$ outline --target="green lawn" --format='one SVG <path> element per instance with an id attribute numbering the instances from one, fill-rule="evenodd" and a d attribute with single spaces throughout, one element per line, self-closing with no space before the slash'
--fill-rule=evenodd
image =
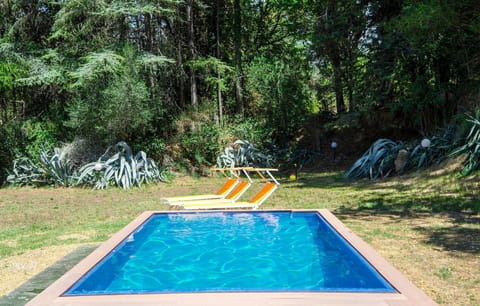
<path id="1" fill-rule="evenodd" d="M 353 182 L 345 181 L 341 173 L 300 173 L 298 181 L 283 180 L 281 186 L 261 208 L 328 208 L 349 227 L 366 241 L 416 285 L 423 290 L 438 303 L 444 305 L 480 305 L 480 204 L 479 179 L 475 177 L 458 180 L 453 172 L 445 171 L 439 171 L 374 182 L 367 181 Z M 158 184 L 128 191 L 113 189 L 99 191 L 87 189 L 65 188 L 54 189 L 10 188 L 0 190 L 0 295 L 6 294 L 42 268 L 36 261 L 54 262 L 79 245 L 86 244 L 97 244 L 105 240 L 145 210 L 169 210 L 168 206 L 160 204 L 159 197 L 166 196 L 204 193 L 215 189 L 221 182 L 222 178 L 204 178 L 178 177 L 170 184 Z M 258 187 L 254 186 L 245 197 L 249 197 Z"/>

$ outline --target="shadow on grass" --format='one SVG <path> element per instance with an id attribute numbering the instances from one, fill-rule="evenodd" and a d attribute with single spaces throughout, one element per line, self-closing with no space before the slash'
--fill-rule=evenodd
<path id="1" fill-rule="evenodd" d="M 404 178 L 396 178 L 379 181 L 347 181 L 341 173 L 316 174 L 310 173 L 296 184 L 298 188 L 339 189 L 335 192 L 347 192 L 354 205 L 337 207 L 333 212 L 341 219 L 359 219 L 376 222 L 380 216 L 389 222 L 394 223 L 406 218 L 413 220 L 425 219 L 425 226 L 416 224 L 421 222 L 415 222 L 413 229 L 425 236 L 425 243 L 430 244 L 449 251 L 476 254 L 480 253 L 480 203 L 479 195 L 476 190 L 464 191 L 455 186 L 442 186 L 444 180 L 436 181 L 425 181 L 421 176 L 419 184 L 416 177 Z M 435 215 L 447 217 L 448 221 L 440 227 L 430 224 L 427 218 Z"/>
<path id="2" fill-rule="evenodd" d="M 383 210 L 398 210 L 402 211 L 414 209 L 424 211 L 437 212 L 460 212 L 470 214 L 476 214 L 480 213 L 480 194 L 477 190 L 468 192 L 445 189 L 441 182 L 433 183 L 418 187 L 415 181 L 408 181 L 413 178 L 390 178 L 383 180 L 375 181 L 365 180 L 353 181 L 345 179 L 342 173 L 331 173 L 321 174 L 307 173 L 304 177 L 297 181 L 297 184 L 290 186 L 286 185 L 285 188 L 309 188 L 330 189 L 343 188 L 348 189 L 353 192 L 354 199 L 358 201 L 359 205 L 372 209 Z"/>
<path id="3" fill-rule="evenodd" d="M 475 215 L 479 213 L 480 209 L 480 204 L 479 200 L 472 196 L 473 197 L 466 196 L 456 197 L 449 195 L 419 195 L 415 193 L 407 194 L 403 194 L 397 190 L 399 192 L 395 194 L 363 194 L 358 197 L 358 209 L 366 209 L 382 211 L 399 212 L 405 216 L 413 216 L 412 213 L 417 212 L 446 213 L 461 213 L 467 215 Z"/>
<path id="4" fill-rule="evenodd" d="M 480 254 L 480 229 L 469 228 L 461 227 L 459 224 L 450 226 L 432 229 L 424 227 L 417 227 L 415 229 L 425 234 L 429 237 L 426 243 L 438 246 L 449 251 L 466 252 L 464 253 Z"/>
<path id="5" fill-rule="evenodd" d="M 328 189 L 339 188 L 347 188 L 361 191 L 366 189 L 373 190 L 382 190 L 394 188 L 400 190 L 406 190 L 410 187 L 405 183 L 406 179 L 396 178 L 387 178 L 383 180 L 370 180 L 366 179 L 358 180 L 352 180 L 345 178 L 343 172 L 317 173 L 310 172 L 299 174 L 299 178 L 296 182 L 295 187 L 300 189 L 305 188 L 324 188 Z M 283 180 L 283 184 L 289 181 L 287 180 Z"/>
<path id="6" fill-rule="evenodd" d="M 480 217 L 468 214 L 451 211 L 452 212 L 446 212 L 442 210 L 442 216 L 446 216 L 450 221 L 445 225 L 441 227 L 431 226 L 416 226 L 412 228 L 426 237 L 425 243 L 436 246 L 448 251 L 475 254 L 480 254 Z M 361 205 L 357 207 L 339 207 L 333 212 L 341 219 L 359 219 L 367 221 L 375 221 L 376 217 L 380 216 L 389 220 L 387 223 L 397 223 L 402 219 L 406 218 L 413 219 L 426 219 L 436 214 L 422 207 L 416 207 L 411 203 L 399 203 L 393 204 L 380 198 L 374 203 L 371 199 L 367 205 Z M 424 223 L 428 224 L 428 220 Z"/>

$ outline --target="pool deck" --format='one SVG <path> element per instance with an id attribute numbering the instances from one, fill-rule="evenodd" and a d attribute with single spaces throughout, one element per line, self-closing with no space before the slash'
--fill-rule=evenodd
<path id="1" fill-rule="evenodd" d="M 399 293 L 347 293 L 337 292 L 333 293 L 323 292 L 266 292 L 188 293 L 146 294 L 83 296 L 62 296 L 72 285 L 113 249 L 149 218 L 153 213 L 172 213 L 172 211 L 149 211 L 142 214 L 104 243 L 83 260 L 28 303 L 25 305 L 32 306 L 46 306 L 67 305 L 71 306 L 90 305 L 94 306 L 99 305 L 188 305 L 247 305 L 251 306 L 258 305 L 337 305 L 400 306 L 437 305 L 428 296 L 415 286 L 383 258 L 371 247 L 350 230 L 328 210 L 322 209 L 320 210 L 271 210 L 275 211 L 299 211 L 318 212 L 333 227 L 393 286 Z M 237 212 L 247 212 L 242 209 Z"/>

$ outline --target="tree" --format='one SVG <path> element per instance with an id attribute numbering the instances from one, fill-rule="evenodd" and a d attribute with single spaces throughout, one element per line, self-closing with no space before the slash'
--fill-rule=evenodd
<path id="1" fill-rule="evenodd" d="M 437 127 L 446 125 L 458 111 L 458 102 L 471 95 L 475 77 L 472 71 L 478 71 L 479 50 L 471 46 L 478 45 L 479 21 L 475 16 L 480 10 L 479 2 L 470 0 L 450 2 L 438 1 L 402 1 L 370 1 L 368 6 L 369 32 L 367 47 L 369 51 L 365 82 L 366 103 L 388 112 L 398 127 L 420 131 L 424 133 L 434 131 Z"/>
<path id="2" fill-rule="evenodd" d="M 235 82 L 235 94 L 237 105 L 236 109 L 238 114 L 243 115 L 244 111 L 244 103 L 242 93 L 243 67 L 242 69 L 242 54 L 241 50 L 242 42 L 242 37 L 241 33 L 242 25 L 242 20 L 241 18 L 242 12 L 240 0 L 234 0 L 234 43 L 235 57 L 235 61 L 237 72 L 237 76 Z"/>
<path id="3" fill-rule="evenodd" d="M 221 58 L 220 45 L 221 38 L 220 35 L 220 16 L 222 9 L 220 4 L 220 0 L 216 0 L 215 3 L 215 56 L 219 59 Z M 223 106 L 222 91 L 222 87 L 220 83 L 217 86 L 217 96 L 218 118 L 218 124 L 223 125 Z M 222 77 L 220 70 L 217 67 L 217 78 L 219 81 Z"/>
<path id="4" fill-rule="evenodd" d="M 194 61 L 196 57 L 195 40 L 194 26 L 193 9 L 193 0 L 188 0 L 186 4 L 186 15 L 188 27 L 188 52 L 190 61 Z M 197 82 L 195 72 L 192 68 L 190 71 L 190 90 L 191 104 L 194 110 L 198 110 Z"/>
<path id="5" fill-rule="evenodd" d="M 335 94 L 336 110 L 337 113 L 342 113 L 346 111 L 344 96 L 344 89 L 346 85 L 350 105 L 349 110 L 354 110 L 354 101 L 353 101 L 355 65 L 359 56 L 359 41 L 366 29 L 365 19 L 365 8 L 363 2 L 357 2 L 338 0 L 327 0 L 318 2 L 312 3 L 313 32 L 311 33 L 312 37 L 312 47 L 316 56 L 316 61 L 320 66 L 327 62 L 331 65 L 333 74 L 333 90 Z"/>

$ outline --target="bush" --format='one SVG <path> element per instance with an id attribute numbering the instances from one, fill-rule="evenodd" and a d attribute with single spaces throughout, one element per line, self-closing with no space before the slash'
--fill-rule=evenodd
<path id="1" fill-rule="evenodd" d="M 12 173 L 7 178 L 8 183 L 22 186 L 23 185 L 36 185 L 34 186 L 48 185 L 71 186 L 74 182 L 76 176 L 71 163 L 67 160 L 63 158 L 61 149 L 56 148 L 53 150 L 41 150 L 40 154 L 34 157 L 20 157 L 14 160 Z"/>
<path id="2" fill-rule="evenodd" d="M 263 126 L 259 121 L 252 118 L 246 118 L 236 117 L 232 120 L 228 121 L 226 125 L 226 128 L 222 130 L 222 135 L 220 136 L 222 140 L 222 148 L 238 139 L 248 139 L 251 143 L 255 143 L 258 148 L 265 148 L 272 140 L 273 129 Z"/>
<path id="3" fill-rule="evenodd" d="M 288 150 L 283 158 L 285 161 L 282 166 L 285 169 L 293 169 L 299 171 L 306 167 L 315 165 L 315 161 L 316 162 L 324 157 L 324 155 L 318 151 L 312 150 L 305 148 L 297 148 L 293 150 Z"/>
<path id="4" fill-rule="evenodd" d="M 0 185 L 5 179 L 8 173 L 8 169 L 12 169 L 15 159 L 18 159 L 17 163 L 22 159 L 33 159 L 35 164 L 39 163 L 40 155 L 53 149 L 57 143 L 56 135 L 57 131 L 56 125 L 49 121 L 40 121 L 33 119 L 22 121 L 12 120 L 0 126 L 0 139 L 2 139 L 0 146 Z"/>
<path id="5" fill-rule="evenodd" d="M 103 155 L 95 162 L 84 165 L 79 171 L 78 184 L 94 185 L 96 189 L 104 189 L 111 185 L 115 185 L 122 188 L 127 189 L 136 186 L 140 187 L 143 183 L 147 184 L 154 181 L 167 181 L 166 172 L 160 170 L 152 159 L 148 158 L 145 152 L 140 151 L 135 155 L 133 155 L 130 147 L 124 142 L 119 142 L 113 147 L 109 147 Z"/>
<path id="6" fill-rule="evenodd" d="M 223 152 L 225 147 L 233 143 L 237 139 L 249 139 L 250 143 L 255 143 L 257 149 L 264 151 L 267 146 L 270 146 L 270 141 L 272 132 L 257 121 L 249 118 L 236 117 L 232 119 L 226 118 L 225 123 L 222 127 L 214 121 L 214 113 L 211 113 L 208 108 L 193 112 L 187 112 L 175 120 L 174 124 L 176 137 L 165 147 L 169 154 L 181 169 L 185 168 L 189 170 L 197 170 L 206 166 L 210 166 L 216 163 L 218 155 Z"/>
<path id="7" fill-rule="evenodd" d="M 184 153 L 184 157 L 191 161 L 197 167 L 205 165 L 209 166 L 212 165 L 215 160 L 216 156 L 221 148 L 220 138 L 221 130 L 220 126 L 215 124 L 210 125 L 202 125 L 198 128 L 182 138 L 181 143 Z"/>
<path id="8" fill-rule="evenodd" d="M 271 167 L 272 163 L 272 158 L 265 154 L 261 152 L 251 143 L 247 141 L 243 140 L 236 140 L 232 146 L 225 148 L 224 152 L 220 154 L 217 158 L 217 166 L 221 168 L 238 167 L 246 167 L 250 166 L 255 167 Z"/>
<path id="9" fill-rule="evenodd" d="M 394 161 L 397 154 L 401 147 L 394 141 L 387 139 L 379 139 L 367 150 L 361 158 L 357 160 L 351 168 L 346 172 L 345 177 L 352 178 L 368 177 L 371 179 L 375 179 L 381 176 L 388 176 L 394 168 Z"/>
<path id="10" fill-rule="evenodd" d="M 404 150 L 405 158 L 405 162 L 401 169 L 396 169 L 398 173 L 401 173 L 426 168 L 445 160 L 456 146 L 455 135 L 455 128 L 449 127 L 440 134 L 434 136 L 424 144 L 416 142 L 410 144 L 406 144 L 401 142 L 397 143 L 388 139 L 380 139 L 375 142 L 360 159 L 358 159 L 350 169 L 345 174 L 346 177 L 355 179 L 362 177 L 368 177 L 371 179 L 388 176 L 395 170 L 395 161 L 397 158 L 400 150 Z"/>
<path id="11" fill-rule="evenodd" d="M 74 169 L 78 170 L 81 166 L 98 158 L 104 151 L 104 147 L 99 143 L 91 140 L 80 138 L 76 138 L 71 142 L 63 144 L 60 149 L 63 157 L 71 162 L 74 168 Z"/>
<path id="12" fill-rule="evenodd" d="M 18 150 L 24 146 L 23 142 L 23 138 L 20 124 L 16 121 L 11 121 L 0 126 L 0 187 L 7 177 L 8 169 L 12 169 L 14 157 L 18 152 Z"/>
<path id="13" fill-rule="evenodd" d="M 163 165 L 163 160 L 165 157 L 165 153 L 167 145 L 163 139 L 156 137 L 150 137 L 152 138 L 140 139 L 139 142 L 133 144 L 132 147 L 133 149 L 138 148 L 142 148 L 143 151 L 153 159 L 158 162 L 159 162 L 160 165 Z"/>
<path id="14" fill-rule="evenodd" d="M 463 164 L 464 166 L 461 172 L 461 175 L 464 176 L 468 175 L 480 168 L 480 121 L 478 118 L 470 117 L 467 121 L 471 123 L 471 127 L 470 131 L 465 140 L 465 144 L 457 149 L 452 154 L 453 156 L 463 154 L 467 155 Z"/>
<path id="15" fill-rule="evenodd" d="M 71 84 L 74 95 L 67 108 L 70 117 L 66 124 L 74 130 L 76 135 L 101 142 L 105 145 L 121 140 L 130 140 L 143 137 L 149 132 L 151 122 L 153 117 L 152 108 L 149 104 L 149 93 L 146 85 L 135 64 L 140 58 L 132 47 L 126 47 L 119 53 L 111 51 L 92 53 L 83 58 L 83 64 L 75 71 L 70 74 L 75 82 Z"/>
<path id="16" fill-rule="evenodd" d="M 24 155 L 34 157 L 39 156 L 43 152 L 51 150 L 58 144 L 56 133 L 57 129 L 56 125 L 49 121 L 40 121 L 33 119 L 28 120 L 24 121 L 21 127 L 22 133 L 26 143 Z"/>
<path id="17" fill-rule="evenodd" d="M 457 142 L 455 139 L 455 130 L 452 125 L 443 131 L 443 133 L 435 135 L 429 139 L 431 145 L 427 148 L 424 148 L 421 143 L 416 145 L 409 155 L 409 157 L 406 165 L 404 171 L 417 170 L 429 167 L 433 165 L 438 164 L 448 158 L 453 149 L 457 146 Z"/>

